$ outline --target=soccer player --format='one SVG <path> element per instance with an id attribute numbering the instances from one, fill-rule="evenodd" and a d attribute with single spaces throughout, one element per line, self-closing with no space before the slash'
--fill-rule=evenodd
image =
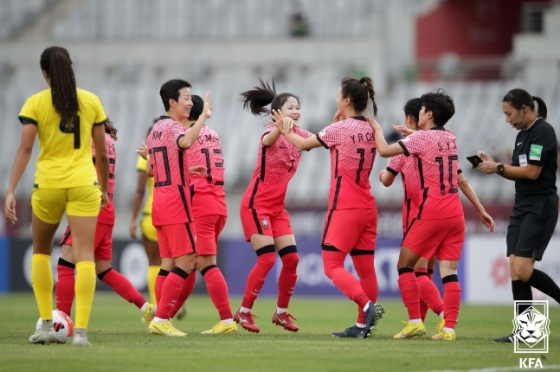
<path id="1" fill-rule="evenodd" d="M 202 334 L 227 334 L 237 332 L 237 326 L 233 319 L 228 293 L 228 287 L 222 273 L 218 267 L 216 259 L 218 238 L 226 223 L 227 217 L 227 208 L 224 187 L 224 161 L 220 138 L 216 132 L 204 124 L 196 141 L 187 151 L 190 166 L 202 166 L 207 170 L 204 177 L 192 177 L 190 187 L 192 202 L 192 211 L 196 226 L 197 245 L 196 256 L 196 266 L 205 280 L 208 293 L 220 315 L 220 322 L 216 323 L 210 330 L 202 332 Z M 191 109 L 189 118 L 183 122 L 189 129 L 195 124 L 201 115 L 204 105 L 203 99 L 199 96 L 193 94 L 192 99 L 193 104 Z M 188 278 L 170 315 L 172 318 L 190 295 L 195 285 L 196 275 L 192 274 Z"/>
<path id="2" fill-rule="evenodd" d="M 421 98 L 422 108 L 420 112 L 418 125 L 421 130 L 392 145 L 387 145 L 381 128 L 376 121 L 371 121 L 379 154 L 384 158 L 401 154 L 418 157 L 418 171 L 422 196 L 417 214 L 411 223 L 402 244 L 398 264 L 399 278 L 398 282 L 402 297 L 409 314 L 409 319 L 403 331 L 394 336 L 395 340 L 425 335 L 426 329 L 421 319 L 420 308 L 420 290 L 417 278 L 414 273 L 414 267 L 421 256 L 429 260 L 435 255 L 439 262 L 444 288 L 443 302 L 445 323 L 443 328 L 431 339 L 455 341 L 455 328 L 460 306 L 461 290 L 457 274 L 458 263 L 464 242 L 465 224 L 462 206 L 458 194 L 458 177 L 462 172 L 458 162 L 458 151 L 455 135 L 443 127 L 456 112 L 452 98 L 442 91 L 442 89 L 432 93 L 424 94 Z M 480 220 L 493 232 L 494 222 L 478 201 L 477 208 Z"/>
<path id="3" fill-rule="evenodd" d="M 157 304 L 155 292 L 155 284 L 161 264 L 161 259 L 159 255 L 159 248 L 157 242 L 157 234 L 152 222 L 151 216 L 154 186 L 154 182 L 152 177 L 148 177 L 146 171 L 146 159 L 139 155 L 136 167 L 138 172 L 137 185 L 133 201 L 133 207 L 129 230 L 130 236 L 136 240 L 137 218 L 145 193 L 146 185 L 148 189 L 148 195 L 145 202 L 141 220 L 142 242 L 149 262 L 148 275 L 148 287 L 151 303 Z M 147 133 L 148 136 L 152 128 L 151 126 Z M 159 120 L 155 119 L 154 124 Z"/>
<path id="4" fill-rule="evenodd" d="M 487 154 L 480 152 L 479 156 L 485 161 L 477 166 L 486 174 L 496 173 L 506 179 L 515 181 L 515 201 L 507 232 L 507 255 L 510 260 L 510 269 L 513 297 L 514 301 L 532 301 L 532 286 L 560 303 L 560 288 L 548 274 L 533 267 L 536 261 L 541 261 L 557 224 L 558 216 L 558 197 L 556 184 L 557 160 L 557 139 L 554 127 L 547 122 L 547 106 L 543 100 L 522 89 L 512 89 L 503 97 L 502 108 L 507 122 L 518 131 L 511 163 L 506 165 L 497 163 Z M 516 335 L 511 334 L 503 337 L 497 338 L 493 342 L 513 343 Z M 520 306 L 517 310 L 521 313 L 529 306 Z"/>
<path id="5" fill-rule="evenodd" d="M 109 162 L 106 151 L 103 125 L 107 118 L 100 100 L 95 94 L 77 88 L 71 60 L 68 51 L 60 46 L 46 48 L 41 55 L 40 64 L 43 76 L 50 87 L 29 97 L 20 111 L 19 118 L 22 124 L 22 136 L 14 161 L 4 206 L 6 217 L 12 221 L 17 221 L 15 190 L 31 156 L 35 136 L 39 136 L 39 154 L 35 176 L 35 183 L 31 199 L 33 250 L 31 273 L 32 284 L 43 327 L 28 339 L 35 344 L 46 344 L 56 342 L 52 319 L 52 301 L 53 279 L 50 262 L 54 235 L 65 211 L 74 236 L 72 254 L 76 262 L 76 332 L 72 343 L 77 346 L 88 346 L 87 330 L 96 284 L 95 265 L 93 261 L 94 236 L 100 207 L 108 203 L 107 189 Z M 90 143 L 93 138 L 99 181 L 93 163 Z"/>
<path id="6" fill-rule="evenodd" d="M 393 183 L 396 176 L 400 173 L 402 178 L 404 193 L 404 197 L 402 213 L 403 236 L 405 236 L 412 220 L 417 215 L 421 197 L 421 192 L 418 171 L 418 156 L 412 156 L 406 157 L 403 153 L 392 157 L 386 169 L 381 172 L 380 176 L 380 180 L 383 185 L 387 187 Z M 414 269 L 420 289 L 420 295 L 421 299 L 420 306 L 421 318 L 424 322 L 429 307 L 440 319 L 438 323 L 438 330 L 443 327 L 444 323 L 443 312 L 443 303 L 439 291 L 432 280 L 433 270 L 436 261 L 436 257 L 432 257 L 429 261 L 425 258 L 421 257 L 416 264 Z M 405 126 L 394 126 L 394 129 L 399 130 L 406 136 L 418 130 L 419 113 L 421 109 L 421 102 L 420 98 L 415 98 L 408 101 L 404 106 L 405 120 Z"/>
<path id="7" fill-rule="evenodd" d="M 118 294 L 127 301 L 135 304 L 143 314 L 147 327 L 155 314 L 155 306 L 149 304 L 146 300 L 130 282 L 126 277 L 111 267 L 112 249 L 112 233 L 115 220 L 115 212 L 113 202 L 116 160 L 116 151 L 114 142 L 117 138 L 117 130 L 108 118 L 104 125 L 105 129 L 105 144 L 109 158 L 109 173 L 108 188 L 109 202 L 100 212 L 98 217 L 94 243 L 94 259 L 98 278 L 107 284 Z M 68 226 L 60 242 L 61 252 L 57 267 L 58 275 L 58 281 L 56 285 L 56 298 L 57 308 L 65 313 L 70 314 L 74 297 L 74 288 L 75 280 L 74 276 L 75 266 L 72 254 L 72 233 Z M 95 148 L 92 142 L 92 154 L 95 161 Z"/>
<path id="8" fill-rule="evenodd" d="M 277 308 L 272 317 L 272 323 L 280 326 L 289 331 L 296 332 L 300 329 L 291 320 L 296 320 L 287 310 L 297 279 L 297 268 L 299 261 L 295 239 L 288 214 L 285 208 L 285 196 L 289 182 L 297 169 L 301 156 L 301 151 L 286 140 L 274 124 L 270 124 L 264 130 L 258 152 L 256 168 L 242 200 L 240 208 L 241 219 L 246 240 L 251 242 L 258 260 L 248 276 L 242 303 L 234 318 L 245 330 L 258 333 L 260 330 L 254 322 L 253 305 L 265 281 L 266 276 L 273 267 L 276 259 L 276 251 L 282 261 L 282 267 L 278 280 L 278 295 Z M 298 126 L 301 115 L 299 98 L 291 93 L 276 94 L 274 82 L 272 86 L 260 80 L 260 85 L 241 94 L 244 102 L 243 107 L 255 115 L 269 114 L 270 111 L 264 107 L 270 105 L 270 110 L 278 110 L 285 117 L 291 118 L 296 126 L 294 131 L 306 138 L 312 135 Z"/>
<path id="9" fill-rule="evenodd" d="M 277 124 L 286 139 L 301 150 L 307 150 L 323 146 L 331 151 L 331 183 L 328 212 L 325 220 L 322 243 L 322 254 L 325 273 L 344 294 L 358 305 L 358 319 L 355 325 L 342 332 L 332 333 L 336 337 L 366 338 L 384 313 L 382 306 L 376 304 L 378 288 L 374 264 L 374 258 L 377 230 L 377 210 L 375 200 L 370 191 L 369 177 L 375 157 L 376 149 L 372 129 L 362 114 L 368 107 L 368 102 L 373 105 L 373 114 L 377 113 L 372 80 L 368 76 L 359 80 L 346 77 L 342 82 L 336 98 L 337 112 L 333 123 L 314 136 L 304 138 L 294 131 L 289 131 L 291 118 L 282 117 L 281 113 L 276 112 L 274 116 Z M 360 278 L 360 282 L 344 268 L 344 260 L 349 253 L 352 258 L 355 268 Z"/>
<path id="10" fill-rule="evenodd" d="M 171 311 L 175 304 L 187 277 L 193 272 L 195 266 L 196 236 L 191 204 L 189 172 L 184 172 L 188 167 L 187 151 L 195 142 L 205 121 L 211 116 L 210 96 L 207 92 L 203 109 L 196 123 L 187 131 L 182 121 L 189 117 L 192 104 L 190 88 L 191 84 L 184 80 L 174 79 L 163 84 L 160 90 L 160 95 L 167 115 L 161 117 L 152 129 L 147 141 L 147 147 L 149 156 L 148 175 L 153 171 L 154 183 L 154 197 L 152 207 L 152 218 L 157 234 L 162 264 L 156 283 L 156 297 L 160 292 L 156 315 L 149 326 L 149 332 L 166 336 L 185 336 L 186 334 L 176 329 L 169 320 Z"/>

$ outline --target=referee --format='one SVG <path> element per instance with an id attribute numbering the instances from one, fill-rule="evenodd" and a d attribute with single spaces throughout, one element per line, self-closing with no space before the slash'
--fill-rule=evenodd
<path id="1" fill-rule="evenodd" d="M 487 154 L 478 152 L 483 162 L 477 167 L 487 174 L 496 173 L 504 178 L 515 182 L 515 201 L 507 233 L 507 254 L 510 259 L 510 269 L 514 301 L 532 301 L 532 286 L 560 303 L 560 289 L 550 276 L 534 267 L 534 262 L 541 260 L 555 229 L 558 217 L 558 197 L 556 185 L 557 157 L 557 142 L 554 128 L 546 121 L 547 109 L 545 102 L 540 98 L 531 95 L 523 89 L 512 89 L 503 99 L 502 108 L 508 123 L 519 132 L 516 138 L 511 165 L 498 164 Z M 516 335 L 512 334 L 504 337 L 496 338 L 494 342 L 512 343 Z M 518 309 L 521 314 L 528 306 Z M 535 101 L 538 105 L 535 112 Z"/>

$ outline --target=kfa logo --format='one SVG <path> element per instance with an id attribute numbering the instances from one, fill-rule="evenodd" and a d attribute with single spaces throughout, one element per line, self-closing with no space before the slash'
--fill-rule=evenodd
<path id="1" fill-rule="evenodd" d="M 262 224 L 265 229 L 269 227 L 269 223 L 267 218 L 262 218 Z"/>
<path id="2" fill-rule="evenodd" d="M 513 333 L 514 353 L 548 353 L 548 340 L 550 332 L 549 327 L 550 322 L 548 318 L 548 301 L 515 301 L 514 308 L 514 317 L 513 322 L 514 328 Z M 526 309 L 521 312 L 518 309 Z"/>

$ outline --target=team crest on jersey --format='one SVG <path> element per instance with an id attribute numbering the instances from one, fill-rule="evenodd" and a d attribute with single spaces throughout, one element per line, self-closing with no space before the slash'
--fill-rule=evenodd
<path id="1" fill-rule="evenodd" d="M 268 228 L 269 227 L 269 223 L 267 218 L 262 218 L 262 224 L 264 228 Z"/>

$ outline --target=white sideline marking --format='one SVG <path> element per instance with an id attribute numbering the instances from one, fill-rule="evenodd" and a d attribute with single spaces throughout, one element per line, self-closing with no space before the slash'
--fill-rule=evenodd
<path id="1" fill-rule="evenodd" d="M 495 368 L 472 369 L 464 370 L 433 370 L 428 372 L 500 372 L 515 371 L 528 370 L 528 368 L 510 367 L 499 367 Z M 560 364 L 555 365 L 543 365 L 543 368 L 538 368 L 538 370 L 560 369 Z"/>

